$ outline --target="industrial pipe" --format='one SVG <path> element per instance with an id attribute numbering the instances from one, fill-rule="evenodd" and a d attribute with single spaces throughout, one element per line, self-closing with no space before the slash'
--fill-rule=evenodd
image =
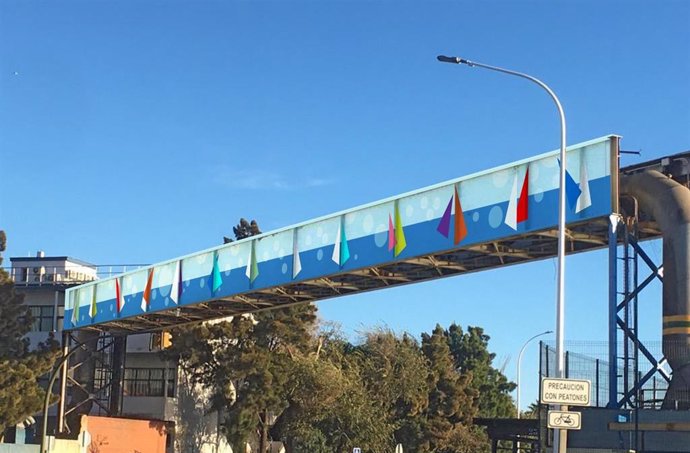
<path id="1" fill-rule="evenodd" d="M 620 192 L 637 198 L 641 210 L 650 213 L 656 221 L 662 233 L 663 245 L 663 352 L 673 372 L 671 381 L 661 409 L 690 409 L 690 190 L 659 171 L 648 170 L 641 173 L 623 176 L 620 181 Z"/>

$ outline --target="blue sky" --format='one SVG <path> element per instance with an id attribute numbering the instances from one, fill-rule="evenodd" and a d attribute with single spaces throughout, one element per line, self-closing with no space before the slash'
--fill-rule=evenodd
<path id="1" fill-rule="evenodd" d="M 623 156 L 623 165 L 690 149 L 690 4 L 682 1 L 650 2 L 621 1 L 409 2 L 340 1 L 238 2 L 46 2 L 5 0 L 0 5 L 0 225 L 9 235 L 7 256 L 25 256 L 41 248 L 51 255 L 67 254 L 95 263 L 151 263 L 200 250 L 219 243 L 241 216 L 257 219 L 266 231 L 555 149 L 558 145 L 557 112 L 544 92 L 523 80 L 485 71 L 436 63 L 436 54 L 452 54 L 533 74 L 553 86 L 565 107 L 571 144 L 611 133 L 623 135 L 622 149 L 643 151 L 642 157 Z M 453 321 L 484 327 L 501 362 L 509 360 L 506 372 L 513 379 L 518 349 L 529 336 L 554 327 L 555 262 L 547 261 L 320 303 L 321 317 L 342 323 L 345 332 L 355 338 L 358 330 L 380 323 L 416 334 Z M 567 340 L 606 340 L 607 254 L 597 251 L 567 260 Z M 643 302 L 643 338 L 659 340 L 660 311 L 657 286 Z M 536 399 L 536 349 L 532 347 L 523 361 L 524 402 Z M 652 257 L 661 257 L 660 243 L 646 245 Z"/>

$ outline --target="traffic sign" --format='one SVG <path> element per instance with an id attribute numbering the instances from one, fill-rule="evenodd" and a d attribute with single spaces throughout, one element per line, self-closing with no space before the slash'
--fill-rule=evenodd
<path id="1" fill-rule="evenodd" d="M 555 429 L 580 430 L 581 428 L 581 415 L 579 412 L 561 411 L 548 411 L 547 427 Z"/>
<path id="2" fill-rule="evenodd" d="M 590 402 L 590 393 L 591 385 L 590 381 L 585 380 L 548 378 L 543 378 L 541 388 L 540 403 L 545 404 L 574 405 L 572 406 L 589 406 Z"/>
<path id="3" fill-rule="evenodd" d="M 357 447 L 355 447 L 354 446 L 353 451 L 352 453 L 361 453 L 361 448 Z"/>

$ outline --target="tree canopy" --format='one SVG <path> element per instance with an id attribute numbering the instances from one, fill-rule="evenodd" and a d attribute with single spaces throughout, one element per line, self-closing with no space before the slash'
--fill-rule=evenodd
<path id="1" fill-rule="evenodd" d="M 446 330 L 439 325 L 430 333 L 423 333 L 420 342 L 408 334 L 397 334 L 387 329 L 376 329 L 365 333 L 360 344 L 352 344 L 335 330 L 316 330 L 315 306 L 304 305 L 259 313 L 213 324 L 199 325 L 186 332 L 176 332 L 173 336 L 173 347 L 166 353 L 179 356 L 183 367 L 196 381 L 211 388 L 215 409 L 222 410 L 224 433 L 232 445 L 239 447 L 252 440 L 262 448 L 268 445 L 268 439 L 283 441 L 289 453 L 347 451 L 356 446 L 364 446 L 371 452 L 388 452 L 396 443 L 402 443 L 408 450 L 423 453 L 459 453 L 488 451 L 488 441 L 482 430 L 473 425 L 473 418 L 480 415 L 482 401 L 496 414 L 501 410 L 512 415 L 514 408 L 506 391 L 511 385 L 502 374 L 490 366 L 491 353 L 487 354 L 488 338 L 472 327 L 462 334 L 458 325 Z M 453 353 L 453 339 L 463 346 Z M 505 408 L 490 408 L 494 403 L 505 404 Z M 489 376 L 495 381 L 476 382 Z M 481 395 L 482 390 L 494 395 Z"/>
<path id="2" fill-rule="evenodd" d="M 32 320 L 28 307 L 23 304 L 23 295 L 17 292 L 9 275 L 0 267 L 0 436 L 5 429 L 25 420 L 29 416 L 39 411 L 42 407 L 45 391 L 38 384 L 37 379 L 50 370 L 57 355 L 50 347 L 41 345 L 35 350 L 31 352 L 29 341 L 24 336 L 30 331 Z M 2 253 L 5 249 L 6 240 L 4 231 L 0 231 L 0 265 L 2 261 Z"/>
<path id="3" fill-rule="evenodd" d="M 314 305 L 306 304 L 265 311 L 217 322 L 173 330 L 172 346 L 165 354 L 170 358 L 179 358 L 181 367 L 193 383 L 202 385 L 209 390 L 213 403 L 211 408 L 221 414 L 223 431 L 232 447 L 240 452 L 247 441 L 256 444 L 260 453 L 266 453 L 270 440 L 282 441 L 288 453 L 328 453 L 362 447 L 373 453 L 390 452 L 397 443 L 402 443 L 407 451 L 422 453 L 463 453 L 489 451 L 486 434 L 473 424 L 473 417 L 511 417 L 515 410 L 508 393 L 515 387 L 492 364 L 495 355 L 488 351 L 489 338 L 480 327 L 468 327 L 466 332 L 454 323 L 447 330 L 438 324 L 431 333 L 422 333 L 421 342 L 407 333 L 400 334 L 381 328 L 365 332 L 360 342 L 353 344 L 342 336 L 337 329 L 319 326 Z M 234 230 L 237 240 L 260 232 L 257 223 L 242 219 Z"/>

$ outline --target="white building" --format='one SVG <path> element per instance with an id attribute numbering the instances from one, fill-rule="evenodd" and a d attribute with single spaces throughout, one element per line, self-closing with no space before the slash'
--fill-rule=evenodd
<path id="1" fill-rule="evenodd" d="M 171 427 L 167 452 L 186 453 L 208 452 L 218 453 L 231 452 L 218 429 L 218 414 L 207 414 L 208 400 L 203 393 L 187 384 L 176 364 L 163 361 L 159 354 L 163 339 L 160 333 L 132 335 L 127 338 L 127 343 L 122 391 L 121 416 L 165 421 Z M 8 271 L 18 293 L 24 294 L 24 304 L 29 306 L 33 319 L 31 330 L 27 335 L 33 348 L 40 342 L 46 341 L 51 333 L 58 342 L 62 337 L 65 288 L 95 280 L 102 276 L 112 275 L 126 271 L 137 266 L 99 266 L 67 256 L 47 256 L 40 250 L 34 257 L 10 257 L 11 267 Z M 111 373 L 107 367 L 97 366 L 95 373 L 95 387 L 107 386 L 107 380 Z M 104 411 L 98 404 L 94 404 L 90 413 L 103 416 Z M 104 390 L 103 402 L 109 397 L 109 390 Z M 50 410 L 51 416 L 55 416 L 55 406 Z"/>

